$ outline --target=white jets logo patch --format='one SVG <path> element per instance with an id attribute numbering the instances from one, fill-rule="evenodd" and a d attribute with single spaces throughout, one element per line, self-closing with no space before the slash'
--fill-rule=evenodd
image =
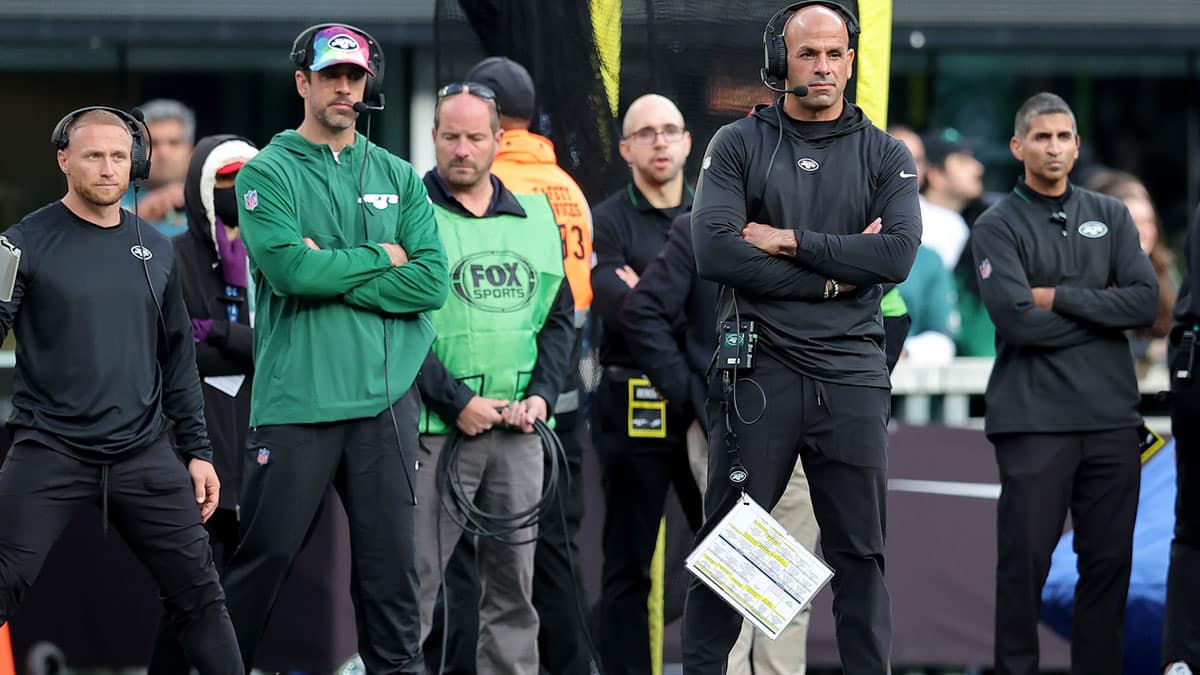
<path id="1" fill-rule="evenodd" d="M 154 256 L 151 250 L 141 245 L 134 245 L 130 250 L 132 255 L 136 258 L 143 261 L 149 260 Z"/>
<path id="2" fill-rule="evenodd" d="M 329 40 L 328 44 L 329 48 L 341 51 L 354 51 L 359 49 L 359 43 L 352 37 L 345 34 L 339 34 Z"/>
<path id="3" fill-rule="evenodd" d="M 815 159 L 805 157 L 798 160 L 797 163 L 798 167 L 804 171 L 811 173 L 816 171 L 820 168 L 820 164 Z"/>
<path id="4" fill-rule="evenodd" d="M 398 204 L 398 195 L 394 194 L 366 194 L 357 199 L 357 203 L 361 203 L 365 202 L 377 209 L 386 209 L 389 204 Z"/>
<path id="5" fill-rule="evenodd" d="M 1092 220 L 1082 223 L 1078 228 L 1079 234 L 1085 237 L 1094 239 L 1103 237 L 1108 233 L 1109 229 L 1107 225 L 1101 222 Z"/>

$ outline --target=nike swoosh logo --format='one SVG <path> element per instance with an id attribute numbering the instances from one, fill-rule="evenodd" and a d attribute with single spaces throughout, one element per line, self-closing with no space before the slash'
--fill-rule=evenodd
<path id="1" fill-rule="evenodd" d="M 901 178 L 911 178 L 916 177 L 916 174 L 912 173 L 906 173 L 906 172 L 902 170 L 899 174 Z"/>

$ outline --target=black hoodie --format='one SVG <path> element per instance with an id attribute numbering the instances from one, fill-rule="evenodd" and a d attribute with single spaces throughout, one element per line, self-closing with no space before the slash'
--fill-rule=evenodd
<path id="1" fill-rule="evenodd" d="M 237 504 L 241 481 L 243 449 L 249 422 L 251 379 L 253 372 L 253 338 L 246 291 L 228 297 L 214 233 L 213 188 L 216 170 L 233 158 L 248 156 L 253 146 L 245 139 L 231 134 L 202 138 L 194 149 L 185 183 L 185 208 L 189 231 L 172 238 L 181 272 L 185 302 L 190 318 L 213 321 L 206 340 L 195 345 L 199 376 L 206 380 L 202 386 L 207 424 L 214 452 L 214 465 L 222 484 L 220 508 L 234 508 Z M 236 397 L 229 396 L 206 379 L 224 376 L 244 376 Z M 227 306 L 236 303 L 239 309 L 236 322 L 228 321 Z"/>
<path id="2" fill-rule="evenodd" d="M 905 145 L 871 124 L 859 108 L 847 102 L 839 119 L 828 122 L 798 122 L 783 113 L 778 102 L 718 130 L 704 156 L 692 217 L 695 254 L 700 275 L 736 290 L 736 307 L 742 318 L 757 321 L 761 349 L 804 375 L 836 383 L 889 388 L 884 351 L 884 331 L 880 314 L 881 284 L 899 283 L 907 277 L 922 236 L 915 165 Z M 796 256 L 770 256 L 744 241 L 740 231 L 751 221 L 794 230 L 798 246 Z M 827 279 L 858 286 L 854 291 L 826 300 L 823 296 Z M 724 293 L 717 315 L 722 318 L 734 318 L 732 294 Z M 882 233 L 862 236 L 861 231 L 875 218 L 882 218 Z"/>

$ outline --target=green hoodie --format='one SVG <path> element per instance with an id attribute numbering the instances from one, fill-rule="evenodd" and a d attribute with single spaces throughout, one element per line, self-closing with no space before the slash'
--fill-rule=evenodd
<path id="1" fill-rule="evenodd" d="M 255 332 L 255 375 L 251 400 L 251 425 L 317 423 L 375 416 L 387 408 L 389 386 L 392 403 L 408 391 L 435 335 L 426 312 L 443 306 L 448 288 L 447 263 L 426 189 L 409 163 L 370 143 L 360 134 L 335 157 L 327 145 L 316 145 L 291 129 L 278 135 L 238 173 L 236 184 L 241 232 L 250 258 L 256 299 Z M 405 248 L 410 261 L 392 268 L 387 252 L 375 242 L 397 242 Z M 370 146 L 367 163 L 359 191 L 363 147 Z M 321 249 L 312 251 L 302 240 L 310 237 Z"/>

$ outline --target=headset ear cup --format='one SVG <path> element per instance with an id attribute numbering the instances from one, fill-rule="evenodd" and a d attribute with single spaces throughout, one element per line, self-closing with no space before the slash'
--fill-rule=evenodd
<path id="1" fill-rule="evenodd" d="M 135 141 L 131 153 L 131 173 L 130 177 L 131 181 L 140 180 L 146 178 L 145 166 L 146 162 L 143 149 L 141 148 L 141 144 Z"/>
<path id="2" fill-rule="evenodd" d="M 149 178 L 150 168 L 150 161 L 148 155 L 148 149 L 146 145 L 146 137 L 143 130 L 139 128 L 132 134 L 130 177 L 131 181 L 143 180 Z M 132 120 L 137 127 L 141 127 L 141 123 L 136 120 Z"/>
<path id="3" fill-rule="evenodd" d="M 385 61 L 383 51 L 373 37 L 368 37 L 370 53 L 369 59 L 375 76 L 368 76 L 364 96 L 364 100 L 378 104 L 381 100 L 383 79 L 385 72 Z"/>
<path id="4" fill-rule="evenodd" d="M 768 75 L 780 81 L 786 80 L 787 76 L 787 50 L 785 41 L 782 35 L 770 35 L 766 51 L 767 59 L 766 67 Z"/>

